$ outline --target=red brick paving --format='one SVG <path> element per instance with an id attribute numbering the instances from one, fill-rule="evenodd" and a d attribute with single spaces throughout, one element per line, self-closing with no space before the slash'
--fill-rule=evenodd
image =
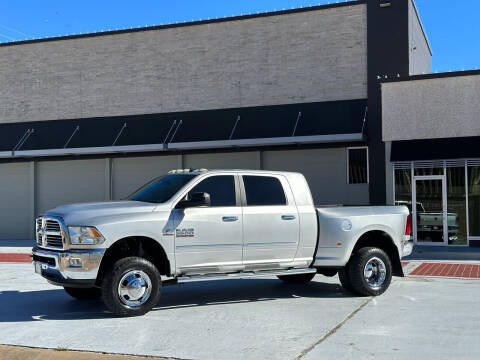
<path id="1" fill-rule="evenodd" d="M 421 276 L 433 276 L 444 277 L 467 278 L 476 278 L 480 279 L 480 265 L 464 264 L 437 263 L 436 263 L 423 263 L 408 275 Z"/>
<path id="2" fill-rule="evenodd" d="M 31 259 L 30 254 L 16 253 L 0 253 L 0 263 L 4 262 L 9 263 L 27 263 L 31 262 Z"/>

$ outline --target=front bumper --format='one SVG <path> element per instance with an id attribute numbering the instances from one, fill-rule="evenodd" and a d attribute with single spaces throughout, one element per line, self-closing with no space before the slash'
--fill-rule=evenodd
<path id="1" fill-rule="evenodd" d="M 90 287 L 94 286 L 100 266 L 102 260 L 104 255 L 105 249 L 94 249 L 76 250 L 56 251 L 48 250 L 37 247 L 32 248 L 32 258 L 34 265 L 39 273 L 51 284 L 60 286 L 81 287 Z"/>

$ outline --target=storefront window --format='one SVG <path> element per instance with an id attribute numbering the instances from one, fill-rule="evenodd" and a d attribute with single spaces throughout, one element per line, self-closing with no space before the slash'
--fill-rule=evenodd
<path id="1" fill-rule="evenodd" d="M 448 243 L 451 245 L 467 245 L 468 243 L 466 212 L 466 200 L 465 177 L 465 167 L 458 167 L 456 168 L 447 168 L 447 199 L 448 215 L 447 219 L 448 229 Z"/>
<path id="2" fill-rule="evenodd" d="M 443 175 L 444 173 L 444 169 L 442 168 L 414 168 L 415 176 L 424 176 Z"/>
<path id="3" fill-rule="evenodd" d="M 412 193 L 412 186 L 411 169 L 396 169 L 395 172 L 395 205 L 404 205 L 408 207 L 412 211 L 411 207 Z"/>
<path id="4" fill-rule="evenodd" d="M 480 166 L 474 166 L 468 168 L 468 187 L 469 195 L 468 199 L 469 203 L 469 224 L 470 236 L 480 237 Z"/>
<path id="5" fill-rule="evenodd" d="M 368 184 L 368 152 L 367 148 L 348 148 L 348 167 L 349 165 L 348 174 L 348 184 Z"/>

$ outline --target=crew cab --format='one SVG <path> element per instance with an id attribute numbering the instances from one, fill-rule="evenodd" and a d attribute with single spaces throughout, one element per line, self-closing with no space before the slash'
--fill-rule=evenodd
<path id="1" fill-rule="evenodd" d="M 366 296 L 381 295 L 389 286 L 393 276 L 403 276 L 401 258 L 410 254 L 413 247 L 410 237 L 410 216 L 406 206 L 374 207 L 315 207 L 306 179 L 299 173 L 270 171 L 185 169 L 173 171 L 152 181 L 135 192 L 124 201 L 119 201 L 66 205 L 50 210 L 36 220 L 37 245 L 31 250 L 35 270 L 52 284 L 64 287 L 67 293 L 78 299 L 102 298 L 107 308 L 117 316 L 133 316 L 145 314 L 159 303 L 162 286 L 190 282 L 268 276 L 276 276 L 286 283 L 307 284 L 317 273 L 332 277 L 338 273 L 341 284 L 349 291 Z"/>

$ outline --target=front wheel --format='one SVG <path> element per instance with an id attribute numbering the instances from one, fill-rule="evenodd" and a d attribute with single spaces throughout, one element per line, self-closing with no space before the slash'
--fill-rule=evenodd
<path id="1" fill-rule="evenodd" d="M 152 309 L 158 303 L 161 293 L 161 279 L 160 274 L 156 266 L 144 258 L 136 257 L 127 257 L 114 263 L 106 275 L 102 283 L 102 297 L 107 309 L 116 315 L 122 317 L 138 316 L 146 313 Z"/>
<path id="2" fill-rule="evenodd" d="M 278 276 L 279 279 L 287 283 L 298 284 L 304 284 L 308 283 L 315 277 L 316 273 L 307 273 L 307 274 L 287 275 Z"/>
<path id="3" fill-rule="evenodd" d="M 72 297 L 78 300 L 90 300 L 99 298 L 101 295 L 101 290 L 98 288 L 78 288 L 64 287 L 65 291 Z"/>
<path id="4" fill-rule="evenodd" d="M 392 265 L 389 256 L 381 249 L 373 247 L 366 247 L 358 250 L 352 257 L 347 267 L 349 284 L 356 293 L 366 296 L 378 296 L 385 292 L 388 288 L 392 279 Z"/>

